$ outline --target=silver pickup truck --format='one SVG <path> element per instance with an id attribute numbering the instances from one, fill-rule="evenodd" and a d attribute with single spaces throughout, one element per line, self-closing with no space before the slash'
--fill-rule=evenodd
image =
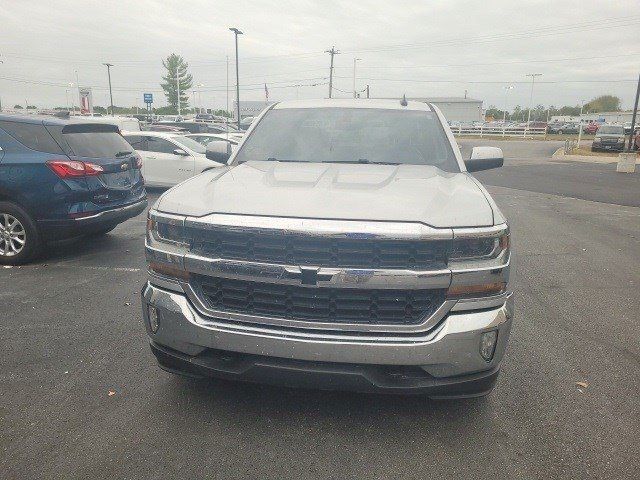
<path id="1" fill-rule="evenodd" d="M 477 146 L 465 162 L 443 116 L 432 104 L 392 100 L 318 100 L 273 104 L 258 117 L 233 155 L 225 142 L 208 144 L 207 157 L 228 165 L 194 177 L 165 192 L 149 212 L 146 241 L 149 279 L 142 292 L 143 317 L 152 350 L 163 370 L 195 377 L 207 376 L 317 388 L 424 394 L 432 398 L 472 397 L 489 393 L 495 385 L 513 319 L 513 296 L 508 287 L 510 255 L 509 227 L 488 193 L 469 172 L 503 165 L 501 149 Z"/>

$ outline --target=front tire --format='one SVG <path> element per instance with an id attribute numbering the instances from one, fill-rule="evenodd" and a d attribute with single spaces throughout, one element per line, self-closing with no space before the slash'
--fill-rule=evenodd
<path id="1" fill-rule="evenodd" d="M 41 251 L 42 247 L 42 243 L 36 227 L 35 223 L 27 212 L 19 206 L 10 202 L 0 202 L 0 264 L 7 265 L 18 265 L 26 263 L 36 257 Z"/>

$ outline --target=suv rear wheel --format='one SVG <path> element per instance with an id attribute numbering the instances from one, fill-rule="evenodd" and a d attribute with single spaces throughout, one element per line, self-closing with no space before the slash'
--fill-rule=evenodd
<path id="1" fill-rule="evenodd" d="M 25 263 L 37 256 L 41 249 L 41 242 L 35 224 L 27 212 L 15 204 L 8 202 L 0 202 L 0 264 L 11 265 L 16 265 Z"/>

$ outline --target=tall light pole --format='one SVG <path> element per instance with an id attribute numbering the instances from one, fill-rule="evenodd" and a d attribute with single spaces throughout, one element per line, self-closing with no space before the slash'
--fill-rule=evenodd
<path id="1" fill-rule="evenodd" d="M 73 92 L 71 92 L 72 108 L 72 112 L 75 113 L 75 103 L 74 96 Z M 70 89 L 72 89 L 74 84 L 71 82 L 69 82 L 68 86 L 69 84 Z"/>
<path id="2" fill-rule="evenodd" d="M 110 69 L 113 65 L 114 64 L 107 63 L 103 63 L 103 65 L 107 67 L 108 74 L 109 90 L 110 97 L 111 113 L 112 117 L 114 114 L 114 107 L 113 102 L 112 89 L 110 73 Z"/>
<path id="3" fill-rule="evenodd" d="M 241 121 L 240 114 L 240 109 L 239 86 L 239 71 L 238 64 L 239 66 L 238 56 L 238 36 L 244 33 L 238 29 L 234 27 L 228 29 L 234 33 L 235 37 L 235 47 L 236 69 L 236 90 L 237 112 L 237 126 L 240 131 L 240 125 Z"/>
<path id="4" fill-rule="evenodd" d="M 540 73 L 533 73 L 531 74 L 526 74 L 527 77 L 531 77 L 532 79 L 530 98 L 530 104 L 527 117 L 527 123 L 525 127 L 525 136 L 528 129 L 531 115 L 531 111 L 533 107 L 533 94 L 535 79 L 538 76 L 542 76 L 542 74 Z"/>
<path id="5" fill-rule="evenodd" d="M 362 60 L 359 58 L 354 58 L 353 63 L 353 95 L 355 99 L 357 97 L 356 86 L 356 65 L 357 61 Z"/>
<path id="6" fill-rule="evenodd" d="M 201 88 L 204 87 L 204 84 L 200 83 L 198 85 L 197 83 L 198 92 L 197 92 L 199 96 L 198 101 L 198 113 L 202 113 L 202 105 Z"/>
<path id="7" fill-rule="evenodd" d="M 503 124 L 506 123 L 507 100 L 507 94 L 510 90 L 514 89 L 514 85 L 510 85 L 503 87 L 505 91 L 504 111 L 503 112 Z"/>
<path id="8" fill-rule="evenodd" d="M 577 142 L 577 146 L 579 149 L 582 133 L 582 121 L 581 116 L 583 112 L 584 105 L 585 99 L 581 100 L 581 105 L 579 117 L 579 129 Z"/>
<path id="9" fill-rule="evenodd" d="M 633 140 L 634 132 L 636 124 L 636 119 L 640 97 L 640 75 L 638 76 L 638 82 L 635 99 L 631 125 L 631 131 L 629 135 L 629 140 L 627 148 L 627 152 L 631 152 Z"/>

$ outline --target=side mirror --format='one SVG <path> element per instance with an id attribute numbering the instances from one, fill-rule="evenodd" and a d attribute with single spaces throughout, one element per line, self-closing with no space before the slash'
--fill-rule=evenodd
<path id="1" fill-rule="evenodd" d="M 471 159 L 464 161 L 468 172 L 472 172 L 502 167 L 504 162 L 504 156 L 501 148 L 484 146 L 482 147 L 473 147 L 470 158 Z"/>
<path id="2" fill-rule="evenodd" d="M 209 142 L 206 147 L 206 158 L 210 160 L 214 161 L 218 163 L 226 163 L 231 155 L 231 147 L 230 143 L 223 140 L 218 140 Z"/>
<path id="3" fill-rule="evenodd" d="M 189 155 L 185 150 L 181 149 L 174 149 L 173 152 L 174 155 L 185 156 L 189 156 Z"/>

